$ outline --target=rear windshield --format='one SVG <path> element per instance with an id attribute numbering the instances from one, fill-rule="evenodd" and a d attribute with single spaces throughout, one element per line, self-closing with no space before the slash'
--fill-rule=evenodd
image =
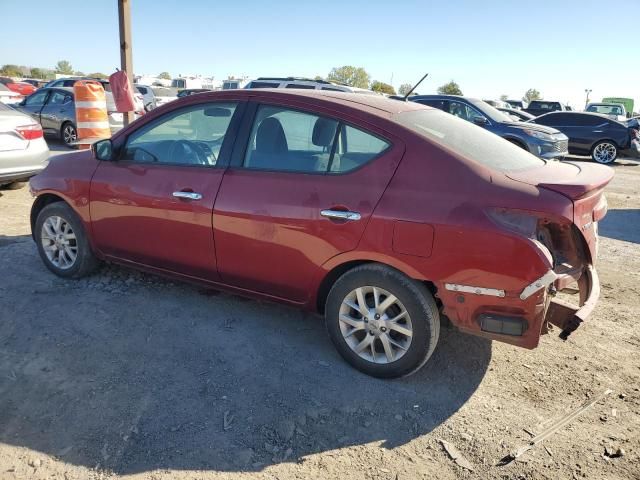
<path id="1" fill-rule="evenodd" d="M 532 101 L 529 105 L 529 108 L 533 108 L 543 110 L 555 110 L 560 109 L 560 104 L 557 102 Z"/>
<path id="2" fill-rule="evenodd" d="M 431 141 L 444 146 L 469 159 L 492 169 L 505 172 L 527 169 L 543 165 L 545 162 L 515 145 L 486 130 L 471 123 L 435 109 L 422 109 L 399 113 L 392 117 L 394 121 L 410 129 Z"/>

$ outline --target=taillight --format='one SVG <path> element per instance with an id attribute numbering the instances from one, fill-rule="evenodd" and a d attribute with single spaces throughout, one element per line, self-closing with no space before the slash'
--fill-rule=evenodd
<path id="1" fill-rule="evenodd" d="M 534 214 L 524 211 L 499 208 L 487 209 L 487 216 L 497 224 L 515 233 L 525 237 L 533 241 L 548 260 L 551 265 L 555 265 L 553 242 L 551 235 L 548 229 L 548 223 L 542 218 Z"/>
<path id="2" fill-rule="evenodd" d="M 488 216 L 496 223 L 514 232 L 529 238 L 534 239 L 536 238 L 537 228 L 539 220 L 537 216 L 531 215 L 521 211 L 497 208 L 489 209 L 487 211 Z"/>
<path id="3" fill-rule="evenodd" d="M 23 139 L 28 140 L 32 140 L 43 137 L 43 130 L 39 124 L 31 124 L 33 125 L 18 126 L 15 130 Z"/>

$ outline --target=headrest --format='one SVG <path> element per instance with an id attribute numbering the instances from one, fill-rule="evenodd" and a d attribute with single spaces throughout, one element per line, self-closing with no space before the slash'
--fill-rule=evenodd
<path id="1" fill-rule="evenodd" d="M 312 141 L 315 146 L 327 147 L 332 145 L 335 135 L 337 125 L 336 121 L 320 117 L 316 121 L 313 130 L 312 137 Z"/>

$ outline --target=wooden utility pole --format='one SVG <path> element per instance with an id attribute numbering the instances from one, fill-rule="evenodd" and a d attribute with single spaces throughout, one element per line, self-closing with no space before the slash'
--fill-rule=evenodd
<path id="1" fill-rule="evenodd" d="M 131 29 L 130 0 L 118 0 L 119 27 L 120 43 L 120 48 L 121 70 L 126 72 L 133 91 L 133 67 L 132 58 Z M 123 112 L 124 127 L 134 120 L 134 112 Z"/>

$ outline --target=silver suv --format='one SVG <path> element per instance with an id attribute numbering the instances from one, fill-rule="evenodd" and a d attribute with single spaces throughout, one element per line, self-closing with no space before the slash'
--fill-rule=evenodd
<path id="1" fill-rule="evenodd" d="M 310 79 L 297 77 L 261 77 L 251 81 L 244 87 L 248 89 L 255 88 L 278 88 L 301 89 L 310 89 L 330 91 L 344 92 L 375 95 L 379 94 L 370 90 L 353 87 L 323 80 Z"/>

